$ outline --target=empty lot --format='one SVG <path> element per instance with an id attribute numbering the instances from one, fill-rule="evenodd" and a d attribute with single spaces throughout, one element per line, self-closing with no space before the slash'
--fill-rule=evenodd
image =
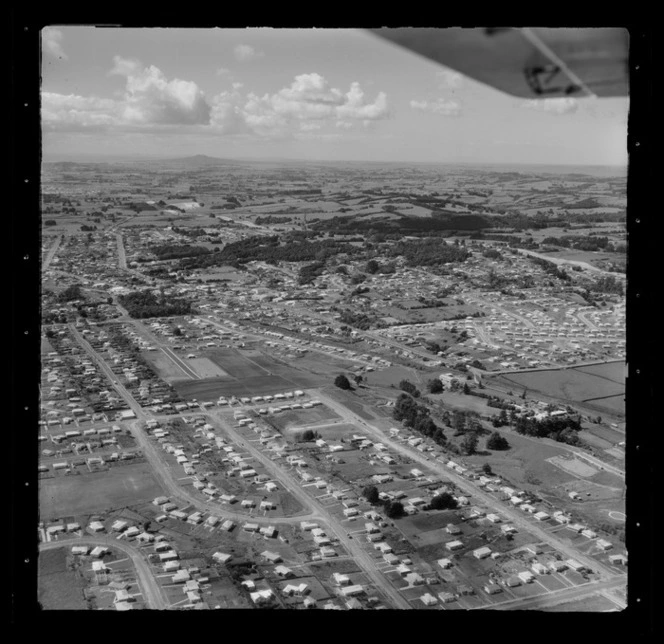
<path id="1" fill-rule="evenodd" d="M 142 501 L 151 500 L 163 493 L 162 489 L 155 480 L 147 463 L 114 467 L 111 471 L 53 478 L 40 481 L 40 511 L 42 521 L 68 516 L 74 516 L 128 506 Z"/>

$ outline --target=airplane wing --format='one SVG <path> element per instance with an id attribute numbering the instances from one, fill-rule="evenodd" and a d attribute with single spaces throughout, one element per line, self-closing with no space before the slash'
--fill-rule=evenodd
<path id="1" fill-rule="evenodd" d="M 629 92 L 628 44 L 629 34 L 626 29 L 618 28 L 383 28 L 370 30 L 375 34 L 492 87 L 512 95 L 530 99 L 567 96 L 591 96 L 608 97 L 627 96 Z"/>

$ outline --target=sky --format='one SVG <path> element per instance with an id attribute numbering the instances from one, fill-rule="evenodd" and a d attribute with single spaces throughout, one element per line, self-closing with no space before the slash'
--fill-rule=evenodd
<path id="1" fill-rule="evenodd" d="M 509 96 L 359 29 L 145 29 L 54 26 L 42 30 L 42 144 L 44 161 L 93 156 L 173 158 L 201 154 L 225 158 L 272 158 L 316 160 L 456 163 L 626 166 L 628 98 L 566 98 L 531 101 Z"/>

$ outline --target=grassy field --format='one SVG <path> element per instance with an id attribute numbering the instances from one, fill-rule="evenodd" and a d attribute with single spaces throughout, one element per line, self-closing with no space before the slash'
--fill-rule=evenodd
<path id="1" fill-rule="evenodd" d="M 146 500 L 150 500 L 164 493 L 152 475 L 149 465 L 142 463 L 112 469 L 106 472 L 54 478 L 40 481 L 40 519 L 49 520 L 67 516 L 75 516 L 127 506 Z"/>
<path id="2" fill-rule="evenodd" d="M 84 582 L 76 572 L 67 570 L 67 553 L 64 547 L 47 551 L 39 554 L 38 569 L 38 601 L 44 610 L 84 610 L 88 607 L 83 596 Z"/>
<path id="3" fill-rule="evenodd" d="M 505 385 L 513 387 L 516 392 L 525 388 L 529 391 L 538 392 L 561 401 L 582 403 L 599 409 L 606 408 L 607 412 L 624 415 L 624 380 L 614 380 L 617 376 L 617 368 L 612 363 L 605 365 L 598 365 L 607 369 L 588 372 L 593 367 L 585 367 L 578 369 L 554 370 L 512 374 L 497 376 L 496 380 Z M 488 385 L 493 378 L 488 378 Z"/>
<path id="4" fill-rule="evenodd" d="M 340 417 L 330 409 L 324 406 L 319 406 L 312 409 L 287 411 L 274 417 L 272 422 L 281 429 L 294 428 L 305 428 L 311 425 L 314 430 L 316 424 L 340 420 Z"/>
<path id="5" fill-rule="evenodd" d="M 620 610 L 619 607 L 607 598 L 600 594 L 595 594 L 583 598 L 546 607 L 546 612 L 598 612 L 615 611 Z M 532 610 L 538 610 L 536 607 Z"/>

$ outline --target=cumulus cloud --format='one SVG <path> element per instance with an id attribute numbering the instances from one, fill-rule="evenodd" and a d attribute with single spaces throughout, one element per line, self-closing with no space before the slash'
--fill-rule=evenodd
<path id="1" fill-rule="evenodd" d="M 261 95 L 251 92 L 242 97 L 239 92 L 240 86 L 234 85 L 233 92 L 225 92 L 214 98 L 212 120 L 216 127 L 227 129 L 226 119 L 231 116 L 242 119 L 247 128 L 261 135 L 282 136 L 292 131 L 313 131 L 325 125 L 347 128 L 352 127 L 353 122 L 372 122 L 388 117 L 387 96 L 381 91 L 373 101 L 367 101 L 359 83 L 352 83 L 348 92 L 331 87 L 326 79 L 317 73 L 297 75 L 291 85 L 273 94 L 268 93 Z M 319 127 L 311 125 L 304 126 L 303 123 L 320 123 Z"/>
<path id="2" fill-rule="evenodd" d="M 140 63 L 115 56 L 114 61 L 115 65 L 111 73 L 126 77 L 124 117 L 128 122 L 147 124 L 192 125 L 209 123 L 211 109 L 203 93 L 194 82 L 177 79 L 167 80 L 163 73 L 155 66 L 143 67 Z"/>
<path id="3" fill-rule="evenodd" d="M 242 135 L 275 138 L 285 138 L 303 135 L 331 141 L 353 127 L 367 127 L 389 116 L 386 94 L 380 91 L 375 97 L 367 97 L 358 82 L 353 82 L 347 91 L 332 87 L 324 77 L 316 73 L 297 75 L 289 85 L 273 93 L 261 94 L 246 90 L 242 83 L 232 83 L 231 87 L 208 100 L 202 90 L 192 81 L 168 78 L 156 66 L 145 66 L 139 61 L 116 56 L 110 74 L 124 78 L 124 88 L 113 99 L 42 92 L 42 122 L 46 130 L 90 131 L 103 130 L 138 132 L 171 131 L 175 128 L 192 133 L 216 135 Z"/>
<path id="4" fill-rule="evenodd" d="M 411 100 L 410 103 L 411 108 L 422 111 L 424 111 L 453 117 L 461 115 L 461 107 L 459 103 L 455 101 L 444 99 L 437 99 L 434 101 L 423 101 Z"/>
<path id="5" fill-rule="evenodd" d="M 118 100 L 46 92 L 42 92 L 42 123 L 46 129 L 65 129 L 72 130 L 116 127 L 141 128 L 167 127 L 189 125 L 193 126 L 210 125 L 211 108 L 203 93 L 195 83 L 178 79 L 169 80 L 156 66 L 144 67 L 140 62 L 116 56 L 110 74 L 124 76 L 125 87 Z"/>
<path id="6" fill-rule="evenodd" d="M 47 27 L 42 30 L 42 49 L 48 54 L 53 57 L 67 60 L 68 57 L 63 50 L 62 47 L 63 34 L 61 30 L 51 27 Z"/>
<path id="7" fill-rule="evenodd" d="M 264 53 L 260 51 L 249 45 L 243 44 L 239 44 L 234 49 L 234 54 L 236 59 L 240 62 L 246 62 L 251 61 L 264 56 Z"/>
<path id="8" fill-rule="evenodd" d="M 552 98 L 528 100 L 522 103 L 522 107 L 557 114 L 566 114 L 576 112 L 578 108 L 578 103 L 577 99 L 569 97 L 563 97 L 559 98 Z"/>

